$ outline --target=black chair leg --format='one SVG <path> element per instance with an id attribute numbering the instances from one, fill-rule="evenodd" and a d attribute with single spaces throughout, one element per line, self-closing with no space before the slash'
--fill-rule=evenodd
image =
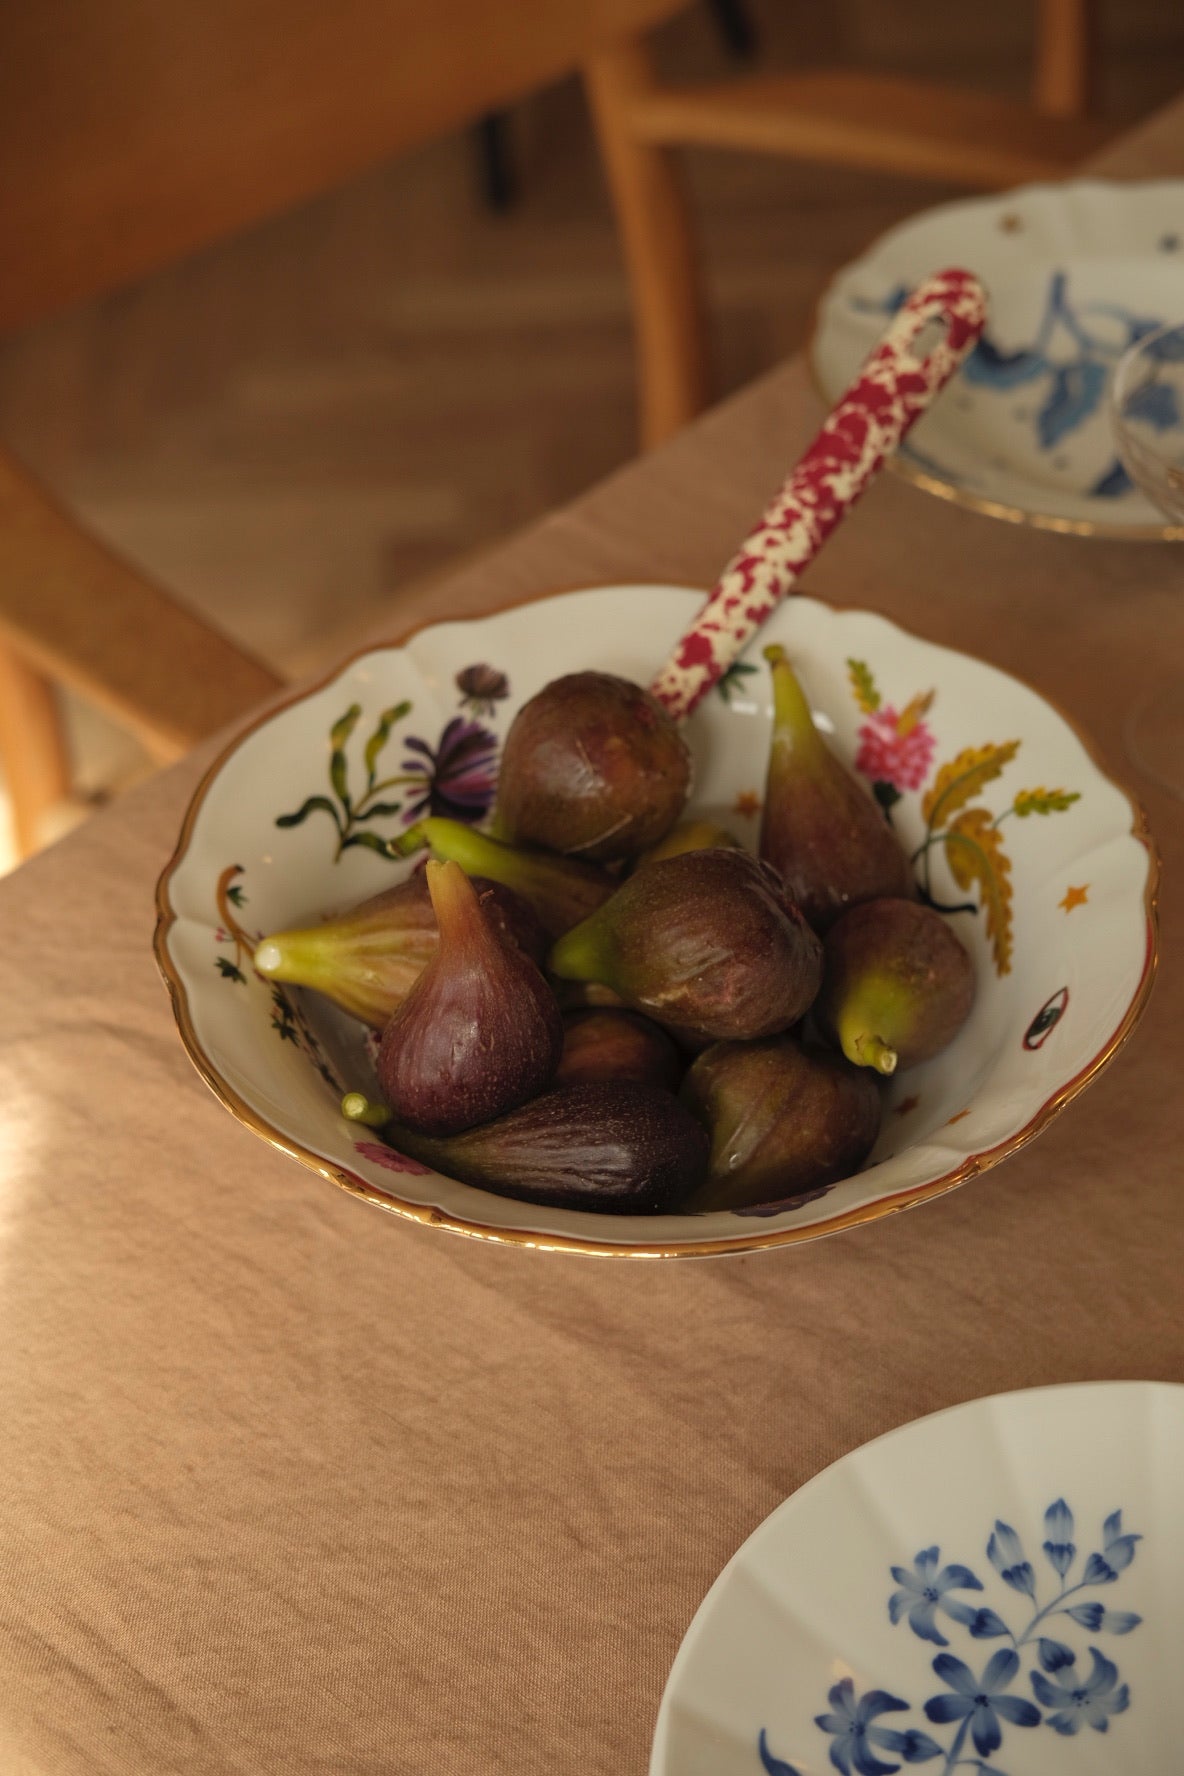
<path id="1" fill-rule="evenodd" d="M 510 152 L 507 112 L 497 111 L 485 115 L 474 128 L 474 135 L 478 156 L 481 196 L 488 208 L 496 213 L 506 213 L 517 200 L 519 189 L 518 181 Z"/>
<path id="2" fill-rule="evenodd" d="M 709 0 L 709 6 L 721 35 L 729 51 L 738 58 L 749 59 L 755 54 L 758 46 L 756 29 L 745 5 L 745 0 Z"/>

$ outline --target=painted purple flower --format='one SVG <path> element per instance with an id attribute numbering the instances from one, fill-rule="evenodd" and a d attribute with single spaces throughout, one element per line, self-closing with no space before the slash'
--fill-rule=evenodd
<path id="1" fill-rule="evenodd" d="M 409 787 L 409 799 L 402 815 L 406 825 L 426 815 L 443 816 L 470 824 L 478 822 L 490 811 L 496 788 L 497 738 L 489 729 L 457 715 L 448 722 L 435 749 L 419 738 L 407 737 L 403 770 L 409 777 L 422 779 L 422 786 L 414 783 Z"/>
<path id="2" fill-rule="evenodd" d="M 394 1149 L 381 1143 L 368 1141 L 354 1142 L 355 1152 L 376 1164 L 395 1172 L 414 1175 L 430 1175 L 431 1168 L 414 1159 L 399 1153 Z"/>
<path id="3" fill-rule="evenodd" d="M 461 694 L 461 706 L 469 709 L 474 716 L 492 716 L 497 702 L 506 698 L 511 690 L 506 674 L 488 665 L 478 663 L 463 669 L 455 675 L 455 683 Z"/>
<path id="4" fill-rule="evenodd" d="M 932 765 L 936 744 L 934 736 L 925 722 L 919 718 L 914 704 L 899 714 L 891 705 L 885 705 L 869 715 L 858 731 L 860 744 L 855 763 L 858 770 L 874 782 L 888 783 L 900 793 L 921 788 Z"/>

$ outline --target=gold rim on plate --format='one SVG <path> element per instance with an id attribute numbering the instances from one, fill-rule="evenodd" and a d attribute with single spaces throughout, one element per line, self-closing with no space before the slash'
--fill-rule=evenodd
<path id="1" fill-rule="evenodd" d="M 493 1226 L 458 1216 L 436 1206 L 412 1202 L 370 1184 L 274 1128 L 228 1084 L 204 1050 L 194 1028 L 187 992 L 168 950 L 168 935 L 177 918 L 168 895 L 170 881 L 184 859 L 205 797 L 228 759 L 256 732 L 275 717 L 331 684 L 362 656 L 385 648 L 400 648 L 435 623 L 424 620 L 388 642 L 375 641 L 354 650 L 325 675 L 267 707 L 225 746 L 203 775 L 186 811 L 176 846 L 157 883 L 154 955 L 170 996 L 181 1039 L 197 1071 L 224 1107 L 253 1133 L 350 1194 L 404 1218 L 477 1239 L 547 1251 L 568 1251 L 604 1257 L 659 1259 L 716 1256 L 802 1243 L 899 1213 L 947 1193 L 1016 1153 L 1045 1129 L 1121 1050 L 1137 1025 L 1149 998 L 1159 960 L 1158 925 L 1159 854 L 1141 803 L 1107 773 L 1092 741 L 1060 706 L 1013 673 L 1007 675 L 1052 708 L 1078 740 L 1101 777 L 1122 795 L 1132 812 L 1131 833 L 1147 851 L 1148 869 L 1144 894 L 1146 949 L 1142 973 L 1127 1009 L 1109 1039 L 1085 1067 L 1055 1091 L 1023 1127 L 996 1146 L 968 1156 L 957 1168 L 937 1178 L 801 1228 L 755 1229 L 732 1238 L 695 1242 L 687 1240 L 625 1244 Z M 566 587 L 511 600 L 469 621 L 478 621 L 576 590 L 599 590 L 595 587 Z M 893 619 L 893 626 L 916 641 L 924 639 Z"/>

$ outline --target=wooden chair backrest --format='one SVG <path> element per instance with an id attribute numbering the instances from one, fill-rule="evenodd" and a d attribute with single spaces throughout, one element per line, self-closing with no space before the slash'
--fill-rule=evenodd
<path id="1" fill-rule="evenodd" d="M 195 0 L 35 0 L 0 7 L 0 329 L 13 330 L 45 312 L 126 283 L 195 249 L 332 188 L 398 152 L 458 127 L 570 71 L 606 44 L 635 36 L 687 4 L 687 0 Z"/>

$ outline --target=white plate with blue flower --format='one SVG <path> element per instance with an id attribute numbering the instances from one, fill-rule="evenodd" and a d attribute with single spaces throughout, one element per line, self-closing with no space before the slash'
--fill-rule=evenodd
<path id="1" fill-rule="evenodd" d="M 890 231 L 834 280 L 820 306 L 811 355 L 815 376 L 828 402 L 840 395 L 910 289 L 940 265 L 962 264 L 985 282 L 991 304 L 987 331 L 953 383 L 892 460 L 894 466 L 931 492 L 997 517 L 1078 534 L 1154 539 L 1184 536 L 1131 482 L 1116 453 L 1107 396 L 1114 368 L 1128 347 L 1167 322 L 1184 321 L 1184 180 L 1160 180 L 1128 184 L 1092 180 L 1021 188 L 1002 195 L 937 206 Z M 1143 417 L 1150 425 L 1179 426 L 1182 415 L 1167 406 Z"/>
<path id="2" fill-rule="evenodd" d="M 734 1556 L 704 1600 L 675 1659 L 659 1715 L 649 1776 L 889 1776 L 918 1765 L 934 1776 L 1162 1776 L 1180 1768 L 1175 1671 L 1184 1645 L 1184 1515 L 1179 1506 L 1184 1465 L 1184 1386 L 1114 1381 L 1035 1389 L 964 1403 L 910 1424 L 856 1450 L 819 1475 L 773 1512 Z"/>

